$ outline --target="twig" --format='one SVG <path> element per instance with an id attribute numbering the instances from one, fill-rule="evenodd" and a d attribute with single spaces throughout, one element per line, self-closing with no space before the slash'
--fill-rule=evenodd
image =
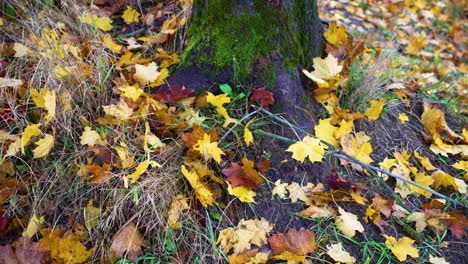
<path id="1" fill-rule="evenodd" d="M 463 206 L 464 208 L 468 207 L 451 198 L 427 187 L 421 185 L 411 180 L 405 178 L 401 176 L 371 165 L 362 162 L 358 160 L 346 153 L 329 143 L 321 139 L 322 144 L 323 143 L 334 150 L 332 151 L 328 151 L 328 154 L 335 157 L 346 160 L 353 163 L 357 164 L 368 169 L 382 173 L 402 181 L 406 183 L 420 188 L 434 195 L 451 202 Z M 257 110 L 266 114 L 279 122 L 299 130 L 310 135 L 310 133 L 303 129 L 292 124 L 286 120 L 278 117 L 272 113 L 267 110 L 263 109 L 264 108 L 254 106 Z M 318 138 L 312 135 L 311 136 Z"/>
<path id="2" fill-rule="evenodd" d="M 243 117 L 232 126 L 221 138 L 218 142 L 218 144 L 222 142 L 236 127 L 244 121 L 259 112 L 256 110 Z"/>

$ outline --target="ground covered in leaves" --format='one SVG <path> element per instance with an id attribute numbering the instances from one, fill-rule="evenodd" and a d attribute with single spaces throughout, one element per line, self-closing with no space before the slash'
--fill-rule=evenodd
<path id="1" fill-rule="evenodd" d="M 304 131 L 283 113 L 272 113 L 275 103 L 270 87 L 253 87 L 243 83 L 211 83 L 191 80 L 189 71 L 180 83 L 171 76 L 183 62 L 179 59 L 190 40 L 185 38 L 192 11 L 192 0 L 144 2 L 97 0 L 90 4 L 80 2 L 10 1 L 1 4 L 0 23 L 0 137 L 0 262 L 9 263 L 226 263 L 257 263 L 276 262 L 301 263 L 465 263 L 467 218 L 466 182 L 468 178 L 467 75 L 464 1 L 319 1 L 327 53 L 321 58 L 310 58 L 314 67 L 303 69 L 303 77 L 320 110 L 313 131 Z M 276 133 L 278 127 L 291 130 L 298 137 L 290 138 Z"/>

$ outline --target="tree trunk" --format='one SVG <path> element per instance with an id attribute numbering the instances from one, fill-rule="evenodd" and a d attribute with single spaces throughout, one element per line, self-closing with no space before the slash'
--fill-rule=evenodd
<path id="1" fill-rule="evenodd" d="M 316 0 L 195 0 L 192 19 L 188 33 L 188 46 L 182 60 L 185 66 L 194 65 L 212 76 L 229 76 L 232 82 L 247 84 L 264 84 L 273 91 L 276 100 L 275 111 L 286 113 L 296 124 L 310 130 L 313 124 L 310 116 L 307 112 L 311 110 L 311 98 L 302 85 L 300 72 L 303 66 L 310 66 L 312 58 L 322 55 L 323 48 L 322 25 L 318 16 Z"/>

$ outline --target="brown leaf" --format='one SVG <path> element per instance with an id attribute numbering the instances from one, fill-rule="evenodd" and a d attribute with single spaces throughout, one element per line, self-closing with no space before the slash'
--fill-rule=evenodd
<path id="1" fill-rule="evenodd" d="M 242 159 L 243 165 L 242 167 L 238 164 L 232 161 L 230 166 L 222 170 L 222 172 L 226 177 L 226 179 L 230 182 L 232 187 L 236 187 L 240 185 L 244 186 L 251 189 L 256 189 L 258 185 L 264 183 L 264 180 L 253 167 L 254 163 L 253 161 L 249 160 L 245 157 Z"/>
<path id="2" fill-rule="evenodd" d="M 20 263 L 37 264 L 45 263 L 48 261 L 48 257 L 45 252 L 40 251 L 40 246 L 39 242 L 33 242 L 30 238 L 22 236 L 19 240 L 16 241 L 15 246 L 15 253 L 19 264 Z"/>
<path id="3" fill-rule="evenodd" d="M 314 218 L 326 218 L 332 216 L 334 212 L 332 209 L 328 209 L 319 207 L 312 205 L 307 208 L 303 210 L 298 213 L 300 215 L 309 217 Z"/>
<path id="4" fill-rule="evenodd" d="M 249 100 L 249 104 L 254 104 L 252 103 L 256 102 L 262 107 L 268 109 L 274 102 L 273 93 L 267 90 L 265 90 L 267 89 L 263 87 L 261 88 L 255 88 Z"/>
<path id="5" fill-rule="evenodd" d="M 268 159 L 264 158 L 259 162 L 255 163 L 255 165 L 257 168 L 259 172 L 264 173 L 268 172 L 270 168 L 270 161 Z"/>
<path id="6" fill-rule="evenodd" d="M 0 263 L 11 264 L 18 264 L 17 258 L 16 257 L 11 246 L 10 245 L 6 245 L 4 246 L 0 246 Z"/>
<path id="7" fill-rule="evenodd" d="M 135 261 L 142 252 L 143 237 L 139 232 L 135 224 L 131 223 L 120 229 L 114 237 L 110 250 L 113 257 L 119 259 L 123 257 L 126 251 L 126 257 L 132 261 Z"/>
<path id="8" fill-rule="evenodd" d="M 274 255 L 279 255 L 284 252 L 288 252 L 292 253 L 296 255 L 305 255 L 314 252 L 316 247 L 315 242 L 315 236 L 313 232 L 309 230 L 302 229 L 298 230 L 290 228 L 286 234 L 276 234 L 272 235 L 268 238 L 268 242 L 274 253 Z"/>
<path id="9" fill-rule="evenodd" d="M 449 229 L 453 235 L 459 239 L 463 239 L 465 233 L 464 229 L 468 227 L 468 220 L 465 216 L 461 211 L 454 211 L 449 213 L 452 218 L 449 221 Z"/>

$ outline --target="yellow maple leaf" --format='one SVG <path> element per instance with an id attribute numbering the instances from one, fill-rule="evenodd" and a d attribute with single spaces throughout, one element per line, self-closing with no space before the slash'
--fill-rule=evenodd
<path id="1" fill-rule="evenodd" d="M 30 124 L 32 125 L 28 125 L 24 130 L 22 134 L 20 147 L 21 147 L 22 154 L 24 155 L 25 151 L 24 150 L 25 146 L 29 143 L 30 139 L 35 136 L 39 136 L 41 134 L 41 130 L 38 128 L 42 125 L 40 124 Z"/>
<path id="2" fill-rule="evenodd" d="M 15 54 L 14 56 L 15 58 L 27 56 L 31 51 L 29 48 L 21 43 L 14 43 L 13 48 L 15 50 Z"/>
<path id="3" fill-rule="evenodd" d="M 206 98 L 207 102 L 214 106 L 217 112 L 226 119 L 230 118 L 228 114 L 226 109 L 222 106 L 225 105 L 223 104 L 230 103 L 231 100 L 227 94 L 223 94 L 225 93 L 216 96 L 210 92 L 208 92 L 208 94 Z"/>
<path id="4" fill-rule="evenodd" d="M 241 202 L 248 203 L 255 203 L 254 198 L 256 195 L 256 193 L 250 189 L 244 186 L 240 185 L 233 188 L 232 187 L 228 181 L 227 183 L 228 187 L 227 189 L 229 194 L 237 197 Z"/>
<path id="5" fill-rule="evenodd" d="M 318 162 L 322 161 L 325 151 L 329 147 L 321 143 L 320 139 L 311 137 L 307 135 L 303 139 L 303 140 L 295 143 L 290 146 L 286 151 L 294 153 L 293 154 L 292 158 L 297 160 L 303 162 L 307 156 L 311 162 L 319 161 Z"/>
<path id="6" fill-rule="evenodd" d="M 344 119 L 340 121 L 338 129 L 334 131 L 334 137 L 338 140 L 343 136 L 352 132 L 353 128 L 353 120 L 346 121 Z"/>
<path id="7" fill-rule="evenodd" d="M 123 50 L 124 50 L 124 46 L 116 43 L 109 34 L 106 34 L 103 38 L 102 40 L 104 44 L 104 46 L 112 51 L 117 54 L 122 54 Z"/>
<path id="8" fill-rule="evenodd" d="M 429 188 L 435 181 L 433 178 L 433 177 L 425 175 L 424 173 L 417 173 L 415 176 L 414 181 L 419 184 L 421 185 Z M 426 197 L 427 198 L 431 197 L 432 194 L 431 193 L 420 188 L 416 186 L 412 185 L 409 186 L 410 190 L 419 195 L 422 195 Z"/>
<path id="9" fill-rule="evenodd" d="M 369 164 L 373 162 L 372 158 L 369 156 L 372 152 L 372 146 L 370 142 L 370 138 L 362 131 L 356 134 L 356 136 L 349 134 L 343 136 L 340 141 L 343 151 L 348 154 L 354 157 L 358 160 L 364 163 Z"/>
<path id="10" fill-rule="evenodd" d="M 131 117 L 133 113 L 133 109 L 128 106 L 126 102 L 121 99 L 118 104 L 114 104 L 106 106 L 102 106 L 103 110 L 105 114 L 116 118 L 120 121 L 126 121 Z"/>
<path id="11" fill-rule="evenodd" d="M 313 63 L 314 71 L 310 72 L 304 69 L 303 72 L 306 76 L 315 82 L 322 87 L 328 87 L 328 83 L 327 80 L 330 80 L 336 77 L 341 71 L 343 67 L 338 64 L 338 60 L 332 54 L 328 54 L 328 56 L 324 59 L 318 57 L 313 59 Z"/>
<path id="12" fill-rule="evenodd" d="M 86 126 L 80 138 L 80 144 L 83 145 L 87 145 L 91 147 L 97 144 L 100 145 L 103 143 L 99 134 L 99 133 L 94 130 L 93 130 L 88 126 Z"/>
<path id="13" fill-rule="evenodd" d="M 434 165 L 430 162 L 429 158 L 422 156 L 416 151 L 413 152 L 413 153 L 415 157 L 416 157 L 426 170 L 431 171 L 436 170 L 437 168 L 433 166 Z"/>
<path id="14" fill-rule="evenodd" d="M 235 254 L 239 254 L 249 248 L 253 245 L 260 247 L 267 242 L 267 235 L 273 230 L 273 225 L 263 218 L 259 219 L 252 219 L 248 220 L 242 219 L 235 228 L 229 227 L 222 230 L 217 238 L 216 245 L 220 247 L 223 252 L 227 254 L 232 249 Z"/>
<path id="15" fill-rule="evenodd" d="M 391 168 L 397 165 L 397 161 L 396 159 L 388 158 L 386 157 L 383 161 L 379 163 L 380 168 L 384 170 L 390 171 Z"/>
<path id="16" fill-rule="evenodd" d="M 69 76 L 73 73 L 72 69 L 68 66 L 62 66 L 56 65 L 54 69 L 55 76 L 60 79 L 63 79 Z"/>
<path id="17" fill-rule="evenodd" d="M 85 263 L 89 257 L 93 254 L 94 249 L 92 248 L 88 250 L 80 241 L 80 236 L 76 234 L 70 232 L 66 232 L 62 237 L 60 234 L 60 229 L 56 229 L 52 230 L 48 229 L 41 229 L 42 238 L 39 241 L 41 251 L 50 252 L 51 258 L 55 260 L 56 263 L 60 263 L 77 264 Z"/>
<path id="18" fill-rule="evenodd" d="M 136 64 L 135 65 L 135 73 L 133 76 L 134 80 L 138 82 L 141 86 L 144 86 L 156 81 L 161 73 L 161 72 L 158 71 L 158 67 L 155 62 L 152 62 L 146 65 Z"/>
<path id="19" fill-rule="evenodd" d="M 127 85 L 118 89 L 121 91 L 122 91 L 124 96 L 130 99 L 134 102 L 136 102 L 139 98 L 140 96 L 144 94 L 144 91 L 138 85 L 134 85 L 130 86 L 131 85 Z"/>
<path id="20" fill-rule="evenodd" d="M 452 165 L 453 168 L 464 171 L 468 171 L 468 160 L 462 161 L 464 160 L 461 160 L 457 162 Z"/>
<path id="21" fill-rule="evenodd" d="M 168 226 L 172 229 L 180 229 L 182 226 L 182 224 L 179 220 L 182 213 L 182 211 L 190 209 L 187 202 L 186 198 L 182 195 L 178 195 L 172 200 L 168 214 L 167 221 Z"/>
<path id="22" fill-rule="evenodd" d="M 211 139 L 209 134 L 204 133 L 203 138 L 203 139 L 198 140 L 198 142 L 194 145 L 193 149 L 199 151 L 207 161 L 209 158 L 213 158 L 218 164 L 221 162 L 221 155 L 224 155 L 224 152 L 218 147 L 218 143 L 216 142 L 211 142 Z"/>
<path id="23" fill-rule="evenodd" d="M 398 117 L 402 124 L 405 124 L 408 120 L 409 122 L 409 118 L 408 115 L 405 113 L 399 113 L 399 116 Z"/>
<path id="24" fill-rule="evenodd" d="M 128 179 L 130 179 L 132 184 L 136 182 L 143 173 L 145 173 L 149 166 L 150 162 L 149 158 L 142 162 L 136 167 L 134 172 L 127 176 L 125 177 Z"/>
<path id="25" fill-rule="evenodd" d="M 45 134 L 45 137 L 39 140 L 35 143 L 37 146 L 36 148 L 32 150 L 33 154 L 33 158 L 42 158 L 48 155 L 54 145 L 54 138 L 53 136 L 49 134 Z"/>
<path id="26" fill-rule="evenodd" d="M 108 31 L 112 30 L 112 22 L 110 18 L 106 17 L 98 17 L 97 15 L 89 13 L 87 13 L 83 16 L 78 16 L 80 22 L 85 23 L 89 25 L 94 26 L 99 29 L 106 31 Z"/>
<path id="27" fill-rule="evenodd" d="M 370 120 L 377 120 L 379 117 L 383 109 L 384 103 L 385 105 L 385 100 L 383 99 L 380 99 L 376 100 L 371 100 L 370 103 L 371 104 L 365 111 L 364 115 Z"/>
<path id="28" fill-rule="evenodd" d="M 196 198 L 200 201 L 201 204 L 205 207 L 212 205 L 214 202 L 214 195 L 212 191 L 201 181 L 200 177 L 197 173 L 197 171 L 192 168 L 189 172 L 187 169 L 184 165 L 181 165 L 181 171 L 184 176 L 189 182 L 192 187 L 195 191 Z"/>
<path id="29" fill-rule="evenodd" d="M 252 119 L 245 125 L 244 130 L 244 141 L 248 147 L 251 143 L 253 143 L 254 140 L 252 132 L 248 129 L 249 125 L 255 120 Z"/>
<path id="30" fill-rule="evenodd" d="M 44 124 L 48 124 L 52 119 L 55 115 L 56 107 L 56 95 L 55 91 L 51 91 L 45 87 L 38 91 L 34 89 L 31 89 L 30 93 L 33 101 L 36 105 L 37 107 L 45 109 L 47 112 L 46 119 L 46 123 Z"/>
<path id="31" fill-rule="evenodd" d="M 347 43 L 348 41 L 348 36 L 343 25 L 338 26 L 336 22 L 331 22 L 327 31 L 324 32 L 324 36 L 327 41 L 331 44 L 335 46 L 340 46 Z"/>
<path id="32" fill-rule="evenodd" d="M 452 186 L 455 190 L 458 190 L 458 186 L 455 181 L 455 178 L 452 176 L 440 170 L 437 170 L 431 174 L 431 176 L 434 180 L 433 187 L 437 190 L 441 187 L 448 187 Z"/>
<path id="33" fill-rule="evenodd" d="M 406 261 L 408 255 L 414 258 L 417 258 L 419 254 L 418 253 L 418 249 L 413 246 L 413 244 L 415 241 L 407 237 L 402 238 L 397 241 L 394 237 L 383 234 L 386 239 L 385 243 L 386 245 L 397 258 L 400 261 Z"/>
<path id="34" fill-rule="evenodd" d="M 414 55 L 419 55 L 420 50 L 424 48 L 426 45 L 426 40 L 427 38 L 425 34 L 424 33 L 418 36 L 410 42 L 406 48 L 406 52 L 409 54 Z"/>
<path id="35" fill-rule="evenodd" d="M 123 19 L 126 24 L 130 24 L 139 21 L 140 13 L 131 7 L 132 6 L 127 5 L 127 8 L 124 12 L 122 16 Z"/>
<path id="36" fill-rule="evenodd" d="M 338 242 L 340 243 L 329 245 L 331 246 L 327 246 L 327 255 L 328 255 L 334 260 L 341 263 L 355 263 L 356 261 L 357 260 L 346 251 L 344 250 L 341 242 Z"/>
<path id="37" fill-rule="evenodd" d="M 275 186 L 272 190 L 272 196 L 277 195 L 282 199 L 285 199 L 286 197 L 287 192 L 286 187 L 289 185 L 286 183 L 282 183 L 281 180 L 281 178 L 274 183 L 275 185 Z"/>
<path id="38" fill-rule="evenodd" d="M 163 85 L 165 82 L 164 80 L 169 76 L 169 72 L 168 69 L 164 68 L 162 69 L 161 69 L 158 76 L 155 81 L 151 82 L 150 85 L 151 87 L 155 87 Z"/>
<path id="39" fill-rule="evenodd" d="M 319 124 L 314 127 L 315 135 L 317 137 L 334 146 L 338 147 L 339 145 L 334 135 L 339 128 L 332 125 L 331 124 L 331 118 L 320 120 L 319 119 Z"/>
<path id="40" fill-rule="evenodd" d="M 336 217 L 335 224 L 336 228 L 342 232 L 345 235 L 351 238 L 355 235 L 357 231 L 363 233 L 364 229 L 363 225 L 359 222 L 357 216 L 351 213 L 347 212 L 343 209 L 340 207 L 338 208 L 340 215 Z"/>
<path id="41" fill-rule="evenodd" d="M 39 230 L 42 224 L 45 220 L 44 216 L 41 216 L 40 218 L 35 214 L 33 214 L 28 224 L 26 230 L 21 234 L 24 236 L 28 236 L 26 237 L 32 238 Z"/>

